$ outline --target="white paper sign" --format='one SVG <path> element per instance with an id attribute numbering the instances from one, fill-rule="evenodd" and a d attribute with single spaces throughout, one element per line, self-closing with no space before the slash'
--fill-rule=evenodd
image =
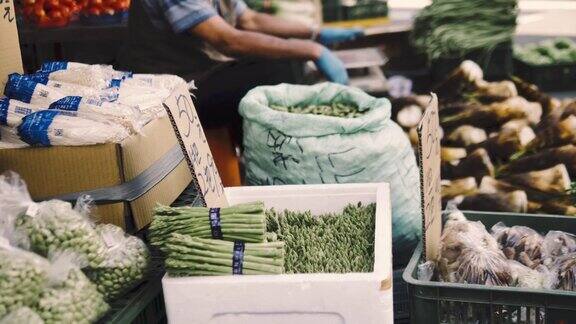
<path id="1" fill-rule="evenodd" d="M 164 105 L 168 113 L 171 122 L 183 151 L 184 155 L 193 176 L 193 181 L 202 198 L 205 205 L 209 207 L 227 207 L 228 203 L 224 193 L 224 188 L 199 119 L 186 84 L 184 84 L 178 88 L 165 100 Z"/>
<path id="2" fill-rule="evenodd" d="M 422 119 L 418 127 L 419 149 L 419 154 L 421 173 L 421 183 L 423 226 L 422 232 L 425 249 L 425 256 L 427 260 L 436 260 L 438 255 L 438 250 L 442 228 L 441 207 L 441 183 L 440 172 L 441 162 L 440 131 L 438 105 L 438 100 L 435 94 L 432 94 L 432 99 L 425 111 Z"/>

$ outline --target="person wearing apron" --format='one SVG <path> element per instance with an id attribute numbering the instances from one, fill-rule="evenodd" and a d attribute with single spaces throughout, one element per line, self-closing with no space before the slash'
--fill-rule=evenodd
<path id="1" fill-rule="evenodd" d="M 324 46 L 352 40 L 362 35 L 364 31 L 357 29 L 339 29 L 331 28 L 319 29 L 250 10 L 242 0 L 133 0 L 130 11 L 129 26 L 129 40 L 118 56 L 118 68 L 140 73 L 163 73 L 179 75 L 187 81 L 194 80 L 198 90 L 194 92 L 198 112 L 204 126 L 217 126 L 240 120 L 237 112 L 239 100 L 251 89 L 257 86 L 283 83 L 301 83 L 302 63 L 312 60 L 321 73 L 330 81 L 344 84 L 348 83 L 348 75 L 341 61 Z"/>

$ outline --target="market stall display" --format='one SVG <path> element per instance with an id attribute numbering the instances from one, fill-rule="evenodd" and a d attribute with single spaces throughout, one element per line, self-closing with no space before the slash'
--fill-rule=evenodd
<path id="1" fill-rule="evenodd" d="M 9 311 L 15 307 L 28 306 L 37 311 L 45 322 L 76 321 L 90 323 L 101 317 L 108 310 L 104 298 L 110 302 L 120 297 L 142 280 L 149 270 L 149 255 L 148 248 L 139 238 L 126 235 L 121 228 L 108 224 L 95 226 L 88 218 L 90 207 L 88 199 L 84 198 L 78 201 L 74 209 L 69 203 L 56 200 L 45 201 L 36 203 L 31 200 L 25 185 L 17 175 L 9 173 L 0 176 L 0 208 L 4 211 L 3 220 L 0 224 L 0 242 L 6 241 L 5 237 L 30 250 L 30 252 L 15 248 L 3 243 L 2 253 L 13 253 L 4 257 L 4 271 L 8 271 L 2 278 L 16 277 L 8 281 L 4 287 L 7 292 L 12 286 L 15 290 L 5 301 L 11 301 L 9 307 L 0 308 Z M 23 292 L 27 293 L 21 301 L 19 297 Z M 50 261 L 42 257 L 48 257 Z"/>
<path id="2" fill-rule="evenodd" d="M 445 134 L 442 140 L 442 187 L 444 204 L 454 200 L 461 209 L 471 210 L 576 215 L 571 196 L 568 191 L 575 176 L 576 119 L 574 115 L 575 102 L 569 100 L 561 102 L 546 95 L 533 86 L 517 78 L 495 82 L 484 81 L 481 67 L 470 61 L 465 61 L 434 89 L 440 99 L 440 123 Z M 424 110 L 421 97 L 404 97 L 392 101 L 396 117 L 407 108 Z M 415 133 L 414 124 L 397 117 L 400 126 L 410 134 Z"/>
<path id="3" fill-rule="evenodd" d="M 284 84 L 258 87 L 250 91 L 241 101 L 239 111 L 243 118 L 244 138 L 243 142 L 247 185 L 311 184 L 315 183 L 387 182 L 391 184 L 395 255 L 401 257 L 413 248 L 419 236 L 421 219 L 420 214 L 419 176 L 415 158 L 408 139 L 397 124 L 390 119 L 390 102 L 384 98 L 375 98 L 355 88 L 328 83 L 305 86 Z M 300 113 L 309 110 L 310 113 Z"/>
<path id="4" fill-rule="evenodd" d="M 316 265 L 314 269 L 300 269 L 302 273 L 292 273 L 260 275 L 233 275 L 234 242 L 220 241 L 218 248 L 213 239 L 201 239 L 175 233 L 169 241 L 175 238 L 178 243 L 178 261 L 185 261 L 188 266 L 203 266 L 207 272 L 203 275 L 187 276 L 173 276 L 169 270 L 162 281 L 168 319 L 172 323 L 205 323 L 215 319 L 234 322 L 240 316 L 246 321 L 256 324 L 275 322 L 312 321 L 322 322 L 341 319 L 353 323 L 374 323 L 389 322 L 393 320 L 391 281 L 392 277 L 392 244 L 390 203 L 386 184 L 334 184 L 330 185 L 304 185 L 225 188 L 229 204 L 243 204 L 261 200 L 267 208 L 285 212 L 278 212 L 278 224 L 284 223 L 284 216 L 297 218 L 303 224 L 308 223 L 309 229 L 321 222 L 311 217 L 334 218 L 323 222 L 347 224 L 353 220 L 346 217 L 367 218 L 356 228 L 318 226 L 318 234 L 324 229 L 327 235 L 332 227 L 332 235 L 324 239 L 319 237 L 296 241 L 290 241 L 288 236 L 297 232 L 297 228 L 279 227 L 286 230 L 284 240 L 280 229 L 273 235 L 268 235 L 267 239 L 278 241 L 262 243 L 245 243 L 246 248 L 272 245 L 286 250 L 286 257 L 290 253 L 304 253 L 311 245 L 308 241 L 315 239 L 328 246 L 310 251 L 307 264 L 323 263 L 322 253 L 335 252 L 334 258 L 348 258 L 338 254 L 346 248 L 334 241 L 354 242 L 360 234 L 374 238 L 371 245 L 360 239 L 350 250 L 359 251 L 363 246 L 367 251 L 349 264 L 334 262 L 349 267 L 340 274 L 337 269 L 323 269 L 321 264 Z M 354 268 L 356 262 L 370 266 Z M 208 262 L 218 262 L 219 268 L 212 267 Z M 182 241 L 187 241 L 187 249 L 182 249 Z M 227 256 L 219 261 L 219 254 Z M 223 274 L 214 277 L 214 271 Z M 291 296 L 291 298 L 278 298 L 278 296 Z M 207 249 L 218 250 L 211 254 Z M 169 254 L 167 265 L 172 261 Z M 207 210 L 204 218 L 209 219 Z M 277 225 L 270 224 L 271 230 Z M 367 230 L 371 223 L 371 233 Z M 332 315 L 326 315 L 328 309 Z M 329 272 L 317 273 L 324 270 Z"/>
<path id="5" fill-rule="evenodd" d="M 576 44 L 573 40 L 566 38 L 557 38 L 543 41 L 539 43 L 534 43 L 523 45 L 514 46 L 514 66 L 515 74 L 545 90 L 573 90 L 576 83 Z"/>
<path id="6" fill-rule="evenodd" d="M 63 27 L 69 24 L 70 21 L 73 20 L 82 7 L 78 0 L 27 0 L 22 2 L 22 11 L 25 19 L 41 28 L 52 28 Z"/>

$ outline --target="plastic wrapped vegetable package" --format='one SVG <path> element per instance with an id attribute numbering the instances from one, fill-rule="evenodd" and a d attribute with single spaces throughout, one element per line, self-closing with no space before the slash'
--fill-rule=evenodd
<path id="1" fill-rule="evenodd" d="M 33 310 L 28 307 L 21 307 L 12 311 L 2 318 L 0 318 L 0 324 L 44 324 L 44 322 L 40 316 Z"/>
<path id="2" fill-rule="evenodd" d="M 500 222 L 493 226 L 491 230 L 493 235 L 500 245 L 504 253 L 508 259 L 516 260 L 528 267 L 533 269 L 541 264 L 542 254 L 541 250 L 544 242 L 544 238 L 534 230 L 525 226 L 517 226 L 507 227 L 504 223 Z"/>
<path id="3" fill-rule="evenodd" d="M 15 227 L 28 237 L 31 250 L 41 255 L 46 256 L 50 253 L 67 250 L 77 253 L 81 257 L 85 258 L 90 266 L 97 266 L 103 262 L 106 249 L 104 242 L 96 231 L 87 214 L 79 211 L 84 208 L 86 203 L 81 200 L 76 204 L 77 209 L 72 208 L 70 203 L 57 200 L 51 200 L 37 203 L 32 200 L 23 182 L 17 174 L 9 173 L 0 177 L 0 204 L 6 212 L 15 215 Z"/>
<path id="4" fill-rule="evenodd" d="M 55 323 L 93 323 L 104 315 L 109 310 L 109 305 L 104 301 L 104 297 L 99 293 L 96 287 L 84 274 L 78 267 L 78 263 L 81 262 L 75 254 L 69 253 L 56 254 L 53 259 L 48 277 L 48 287 L 41 293 L 37 309 L 38 313 L 46 324 Z"/>
<path id="5" fill-rule="evenodd" d="M 141 281 L 147 273 L 149 266 L 150 257 L 148 249 L 144 242 L 137 237 L 126 235 L 122 229 L 116 226 L 109 224 L 97 225 L 97 231 L 102 238 L 106 245 L 107 249 L 104 256 L 104 261 L 97 266 L 89 267 L 84 270 L 89 279 L 96 284 L 98 291 L 104 295 L 107 300 L 113 300 L 120 296 Z"/>
<path id="6" fill-rule="evenodd" d="M 40 294 L 44 286 L 47 276 L 47 272 L 50 266 L 47 260 L 33 253 L 28 252 L 10 245 L 6 238 L 0 236 L 0 318 L 12 311 L 24 306 L 35 306 L 39 299 Z"/>
<path id="7" fill-rule="evenodd" d="M 284 85 L 258 87 L 250 91 L 241 101 L 239 111 L 243 118 L 246 178 L 249 185 L 262 185 L 369 182 L 390 182 L 392 199 L 394 252 L 397 257 L 408 256 L 420 236 L 421 221 L 419 172 L 409 140 L 400 127 L 390 119 L 391 109 L 389 101 L 383 98 L 374 98 L 357 89 L 330 83 L 325 83 L 312 86 Z M 357 107 L 361 113 L 358 117 L 350 118 L 286 112 L 271 108 L 271 106 L 292 107 L 296 106 L 331 105 L 335 102 Z"/>

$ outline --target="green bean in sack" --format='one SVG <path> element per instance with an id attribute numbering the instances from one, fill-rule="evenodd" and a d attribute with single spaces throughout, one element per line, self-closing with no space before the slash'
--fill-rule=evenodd
<path id="1" fill-rule="evenodd" d="M 333 183 L 359 183 L 386 182 L 390 184 L 393 219 L 393 230 L 394 250 L 396 256 L 409 256 L 419 237 L 421 224 L 419 172 L 410 142 L 400 127 L 391 120 L 391 103 L 385 98 L 375 98 L 356 88 L 329 83 L 310 86 L 284 84 L 254 88 L 241 100 L 239 112 L 243 118 L 244 137 L 243 141 L 247 183 L 251 185 L 267 185 Z"/>
<path id="2" fill-rule="evenodd" d="M 103 262 L 99 265 L 95 267 L 89 267 L 83 270 L 93 283 L 95 283 L 100 293 L 109 301 L 117 298 L 143 280 L 149 268 L 150 256 L 148 249 L 145 243 L 137 237 L 128 235 L 119 227 L 109 224 L 97 225 L 97 231 L 107 247 Z"/>

